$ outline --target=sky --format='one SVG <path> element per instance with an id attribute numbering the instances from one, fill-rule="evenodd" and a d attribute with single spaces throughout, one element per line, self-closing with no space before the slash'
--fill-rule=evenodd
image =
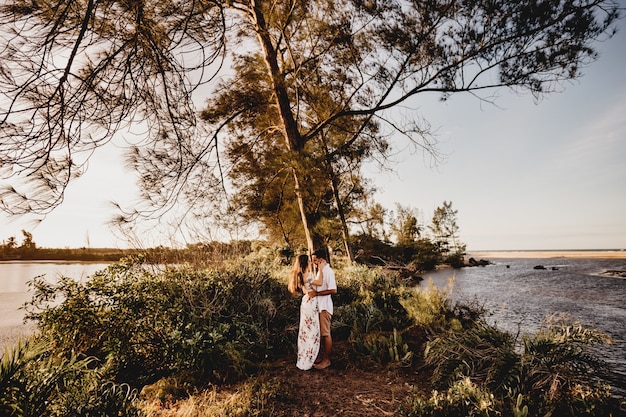
<path id="1" fill-rule="evenodd" d="M 393 172 L 381 171 L 371 164 L 364 172 L 378 189 L 373 198 L 391 211 L 397 204 L 419 210 L 425 222 L 429 222 L 435 209 L 450 200 L 457 213 L 461 241 L 466 244 L 468 251 L 501 250 L 543 250 L 626 249 L 626 20 L 621 20 L 618 35 L 596 46 L 600 54 L 599 60 L 584 69 L 582 77 L 564 86 L 563 91 L 550 94 L 537 103 L 530 94 L 516 94 L 507 90 L 498 90 L 495 105 L 484 103 L 469 95 L 454 95 L 444 103 L 435 97 L 424 99 L 414 105 L 434 130 L 440 152 L 447 157 L 434 168 L 423 155 L 397 143 Z M 11 218 L 0 212 L 0 241 L 14 235 L 21 243 L 23 229 L 30 231 L 38 247 L 128 247 L 128 243 L 107 225 L 116 212 L 110 201 L 131 205 L 135 198 L 134 174 L 124 168 L 120 149 L 111 144 L 95 153 L 85 174 L 68 187 L 63 205 L 37 224 L 29 217 Z"/>
<path id="2" fill-rule="evenodd" d="M 521 95 L 502 90 L 494 105 L 485 104 L 470 96 L 454 96 L 446 103 L 433 102 L 420 109 L 437 133 L 440 151 L 448 155 L 446 161 L 435 169 L 428 168 L 423 162 L 421 154 L 404 156 L 395 174 L 378 176 L 376 183 L 381 190 L 382 200 L 416 207 L 423 211 L 426 221 L 431 220 L 434 209 L 446 201 L 452 201 L 452 207 L 456 210 L 461 239 L 470 250 L 615 249 L 626 249 L 626 26 L 622 20 L 622 29 L 613 39 L 598 45 L 600 59 L 584 70 L 584 77 L 565 86 L 564 91 L 546 96 L 537 105 L 530 94 Z"/>

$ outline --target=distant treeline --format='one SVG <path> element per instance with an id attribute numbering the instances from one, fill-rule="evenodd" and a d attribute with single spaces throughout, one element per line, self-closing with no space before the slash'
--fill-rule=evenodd
<path id="1" fill-rule="evenodd" d="M 109 261 L 114 262 L 125 256 L 132 254 L 130 250 L 123 250 L 111 248 L 81 248 L 77 249 L 63 248 L 38 248 L 27 250 L 20 248 L 10 248 L 2 247 L 0 250 L 0 260 L 60 260 L 83 261 Z"/>
<path id="2" fill-rule="evenodd" d="M 0 261 L 15 260 L 52 260 L 73 261 L 116 262 L 125 257 L 141 257 L 144 262 L 156 264 L 170 264 L 191 263 L 198 266 L 213 266 L 228 260 L 245 258 L 254 252 L 258 256 L 279 259 L 287 265 L 300 250 L 261 240 L 245 240 L 226 242 L 213 242 L 189 244 L 183 248 L 173 248 L 161 246 L 150 248 L 129 249 L 109 248 L 39 248 L 34 241 L 31 233 L 23 230 L 24 237 L 19 245 L 14 236 L 0 243 Z M 445 240 L 437 240 L 416 236 L 411 232 L 399 235 L 399 242 L 395 244 L 367 234 L 357 234 L 350 237 L 350 244 L 353 250 L 355 261 L 360 264 L 414 271 L 434 270 L 439 264 L 447 264 L 457 268 L 465 266 L 465 245 L 457 242 L 451 245 Z M 341 249 L 329 247 L 331 256 L 342 255 Z"/>
<path id="3" fill-rule="evenodd" d="M 143 256 L 146 262 L 153 263 L 180 263 L 184 262 L 205 263 L 209 264 L 222 261 L 237 256 L 244 256 L 252 252 L 254 241 L 239 241 L 227 243 L 217 242 L 191 244 L 181 249 L 172 248 L 160 246 L 152 248 L 136 249 L 101 248 L 38 248 L 29 232 L 23 231 L 24 239 L 19 246 L 14 236 L 0 243 L 0 261 L 15 260 L 57 260 L 80 261 L 115 262 L 126 256 Z"/>

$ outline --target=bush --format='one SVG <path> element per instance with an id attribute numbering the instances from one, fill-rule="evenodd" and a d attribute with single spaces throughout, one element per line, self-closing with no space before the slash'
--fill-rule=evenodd
<path id="1" fill-rule="evenodd" d="M 383 365 L 392 364 L 403 366 L 410 366 L 413 362 L 414 352 L 410 350 L 409 345 L 403 342 L 402 337 L 395 328 L 391 335 L 376 333 L 368 333 L 363 335 L 359 338 L 355 338 L 353 345 L 354 349 L 357 354 L 363 355 Z"/>
<path id="2" fill-rule="evenodd" d="M 460 378 L 468 377 L 479 381 L 492 391 L 501 395 L 516 386 L 521 367 L 521 359 L 515 351 L 515 340 L 510 334 L 488 325 L 481 320 L 470 327 L 459 330 L 453 330 L 440 336 L 428 344 L 425 354 L 426 364 L 433 368 L 432 380 L 435 387 L 442 388 L 449 387 Z"/>
<path id="3" fill-rule="evenodd" d="M 284 287 L 265 270 L 249 265 L 218 271 L 197 271 L 183 267 L 154 274 L 137 259 L 128 259 L 95 274 L 83 284 L 66 277 L 51 285 L 40 279 L 33 282 L 35 294 L 29 306 L 29 318 L 37 321 L 43 335 L 58 342 L 56 353 L 66 355 L 76 352 L 97 358 L 107 366 L 117 380 L 143 384 L 172 374 L 189 373 L 216 381 L 236 380 L 254 371 L 260 362 L 285 354 L 294 345 L 295 333 L 289 330 L 298 317 L 297 304 Z"/>
<path id="4" fill-rule="evenodd" d="M 518 391 L 524 394 L 537 392 L 543 394 L 529 405 L 530 412 L 545 413 L 550 412 L 554 415 L 573 416 L 602 416 L 609 415 L 611 404 L 609 387 L 600 381 L 607 371 L 607 364 L 597 357 L 590 348 L 594 345 L 612 343 L 611 338 L 600 332 L 585 327 L 579 323 L 569 323 L 563 317 L 548 320 L 544 328 L 535 335 L 527 335 L 523 337 L 522 366 Z"/>
<path id="5" fill-rule="evenodd" d="M 353 332 L 359 333 L 374 331 L 382 331 L 391 332 L 395 329 L 403 329 L 410 326 L 413 322 L 403 304 L 403 299 L 413 297 L 413 290 L 406 288 L 397 274 L 383 274 L 381 269 L 356 265 L 344 269 L 337 275 L 341 277 L 337 295 L 333 297 L 334 303 L 337 307 L 333 319 L 350 326 Z"/>
<path id="6" fill-rule="evenodd" d="M 445 262 L 449 264 L 452 268 L 458 269 L 464 267 L 465 265 L 465 258 L 464 260 L 465 255 L 464 251 L 457 251 L 453 253 L 452 253 L 446 257 Z"/>

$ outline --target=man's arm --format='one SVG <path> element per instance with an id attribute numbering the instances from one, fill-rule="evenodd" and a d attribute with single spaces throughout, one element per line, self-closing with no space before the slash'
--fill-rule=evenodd
<path id="1" fill-rule="evenodd" d="M 337 290 L 335 289 L 326 289 L 328 290 L 319 291 L 319 292 L 314 290 L 309 293 L 310 296 L 311 292 L 315 294 L 312 296 L 318 296 L 333 295 L 337 293 Z"/>

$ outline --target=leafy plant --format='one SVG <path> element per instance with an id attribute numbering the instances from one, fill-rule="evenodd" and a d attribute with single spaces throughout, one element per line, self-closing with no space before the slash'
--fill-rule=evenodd
<path id="1" fill-rule="evenodd" d="M 521 360 L 514 347 L 515 339 L 508 333 L 500 331 L 482 321 L 478 321 L 472 326 L 459 331 L 451 331 L 440 336 L 430 343 L 425 352 L 426 364 L 433 367 L 432 380 L 436 387 L 448 387 L 459 378 L 466 377 L 481 381 L 487 387 L 497 393 L 503 393 L 517 384 L 521 366 Z"/>
<path id="2" fill-rule="evenodd" d="M 518 394 L 517 398 L 516 403 L 513 409 L 513 413 L 514 417 L 527 417 L 528 415 L 528 407 L 527 405 L 523 405 L 523 398 L 522 394 Z"/>
<path id="3" fill-rule="evenodd" d="M 522 366 L 518 391 L 523 393 L 534 392 L 542 393 L 541 400 L 534 404 L 535 409 L 545 412 L 549 411 L 557 415 L 606 415 L 610 396 L 609 387 L 600 381 L 607 369 L 606 363 L 597 357 L 590 348 L 595 344 L 613 343 L 610 337 L 596 330 L 584 327 L 581 323 L 570 323 L 562 317 L 548 320 L 544 328 L 536 334 L 523 336 Z"/>
<path id="4" fill-rule="evenodd" d="M 419 396 L 414 397 L 401 411 L 403 415 L 410 417 L 465 417 L 469 416 L 482 417 L 496 416 L 500 415 L 496 407 L 496 402 L 494 396 L 487 390 L 472 382 L 470 378 L 466 377 L 457 381 L 446 391 L 433 391 L 430 398 L 424 400 Z"/>
<path id="5" fill-rule="evenodd" d="M 391 363 L 403 366 L 411 366 L 414 354 L 406 343 L 403 342 L 402 337 L 395 328 L 390 335 L 375 333 L 365 334 L 355 339 L 352 343 L 353 348 L 357 354 L 364 355 L 383 365 Z"/>

